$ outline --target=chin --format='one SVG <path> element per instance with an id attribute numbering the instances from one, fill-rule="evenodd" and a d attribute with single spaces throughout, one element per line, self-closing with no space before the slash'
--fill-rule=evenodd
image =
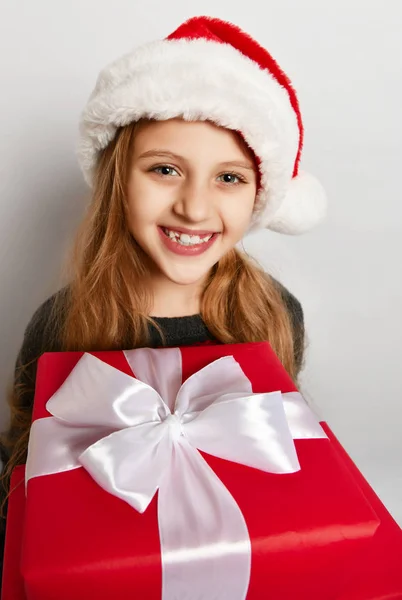
<path id="1" fill-rule="evenodd" d="M 206 278 L 212 266 L 205 266 L 205 268 L 200 268 L 200 265 L 194 268 L 189 265 L 179 265 L 175 268 L 163 266 L 163 268 L 160 264 L 159 268 L 160 272 L 165 278 L 178 285 L 194 285 Z"/>

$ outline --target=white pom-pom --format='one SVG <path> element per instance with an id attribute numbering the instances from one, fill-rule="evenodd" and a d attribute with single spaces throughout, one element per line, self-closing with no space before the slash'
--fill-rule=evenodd
<path id="1" fill-rule="evenodd" d="M 298 235 L 306 232 L 310 230 L 323 220 L 327 212 L 327 200 L 325 190 L 319 181 L 313 176 L 305 172 L 299 172 L 299 174 L 291 180 L 287 193 L 277 211 L 271 216 L 267 222 L 263 222 L 263 216 L 259 227 L 264 227 L 277 232 L 290 235 Z"/>

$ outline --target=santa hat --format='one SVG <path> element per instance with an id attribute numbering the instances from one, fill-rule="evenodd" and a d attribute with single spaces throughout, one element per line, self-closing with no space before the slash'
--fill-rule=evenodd
<path id="1" fill-rule="evenodd" d="M 142 45 L 109 64 L 99 73 L 95 87 L 82 113 L 79 127 L 80 135 L 77 156 L 86 181 L 91 187 L 99 152 L 114 138 L 117 129 L 141 118 L 161 120 L 179 117 L 189 121 L 207 120 L 240 133 L 254 153 L 259 169 L 259 187 L 249 231 L 264 227 L 285 234 L 299 234 L 309 230 L 321 221 L 326 211 L 326 196 L 321 184 L 310 174 L 299 171 L 304 130 L 297 96 L 289 79 L 269 53 L 246 33 L 231 23 L 209 17 L 202 16 L 189 19 L 166 38 Z"/>

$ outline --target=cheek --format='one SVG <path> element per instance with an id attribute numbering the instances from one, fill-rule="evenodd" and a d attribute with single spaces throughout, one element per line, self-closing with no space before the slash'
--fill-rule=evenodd
<path id="1" fill-rule="evenodd" d="M 224 215 L 223 216 L 225 224 L 227 230 L 233 232 L 234 234 L 241 233 L 248 228 L 252 215 L 255 202 L 255 194 L 245 194 L 235 200 L 233 203 L 228 203 L 225 207 Z"/>
<path id="2" fill-rule="evenodd" d="M 129 220 L 132 225 L 136 227 L 140 223 L 152 222 L 157 219 L 166 207 L 168 201 L 167 194 L 162 194 L 159 188 L 143 178 L 139 177 L 137 178 L 132 178 L 128 187 L 128 195 L 127 199 Z"/>

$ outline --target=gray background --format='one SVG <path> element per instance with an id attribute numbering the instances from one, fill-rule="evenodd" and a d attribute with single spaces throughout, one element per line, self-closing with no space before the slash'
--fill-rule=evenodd
<path id="1" fill-rule="evenodd" d="M 78 118 L 101 67 L 143 41 L 165 37 L 189 16 L 204 14 L 229 20 L 242 27 L 268 48 L 293 81 L 299 95 L 307 133 L 302 166 L 320 178 L 330 197 L 330 211 L 326 223 L 311 233 L 300 237 L 287 237 L 265 231 L 245 240 L 245 248 L 302 301 L 310 342 L 303 379 L 304 393 L 328 423 L 398 522 L 402 525 L 402 403 L 401 380 L 402 299 L 401 260 L 402 208 L 400 193 L 401 158 L 402 3 L 397 0 L 378 1 L 250 0 L 246 3 L 225 0 L 177 1 L 148 0 L 145 4 L 128 0 L 44 0 L 11 2 L 1 1 L 0 46 L 0 351 L 1 427 L 8 423 L 3 391 L 9 380 L 25 328 L 36 307 L 59 287 L 59 269 L 63 255 L 83 213 L 86 189 L 74 155 Z"/>

